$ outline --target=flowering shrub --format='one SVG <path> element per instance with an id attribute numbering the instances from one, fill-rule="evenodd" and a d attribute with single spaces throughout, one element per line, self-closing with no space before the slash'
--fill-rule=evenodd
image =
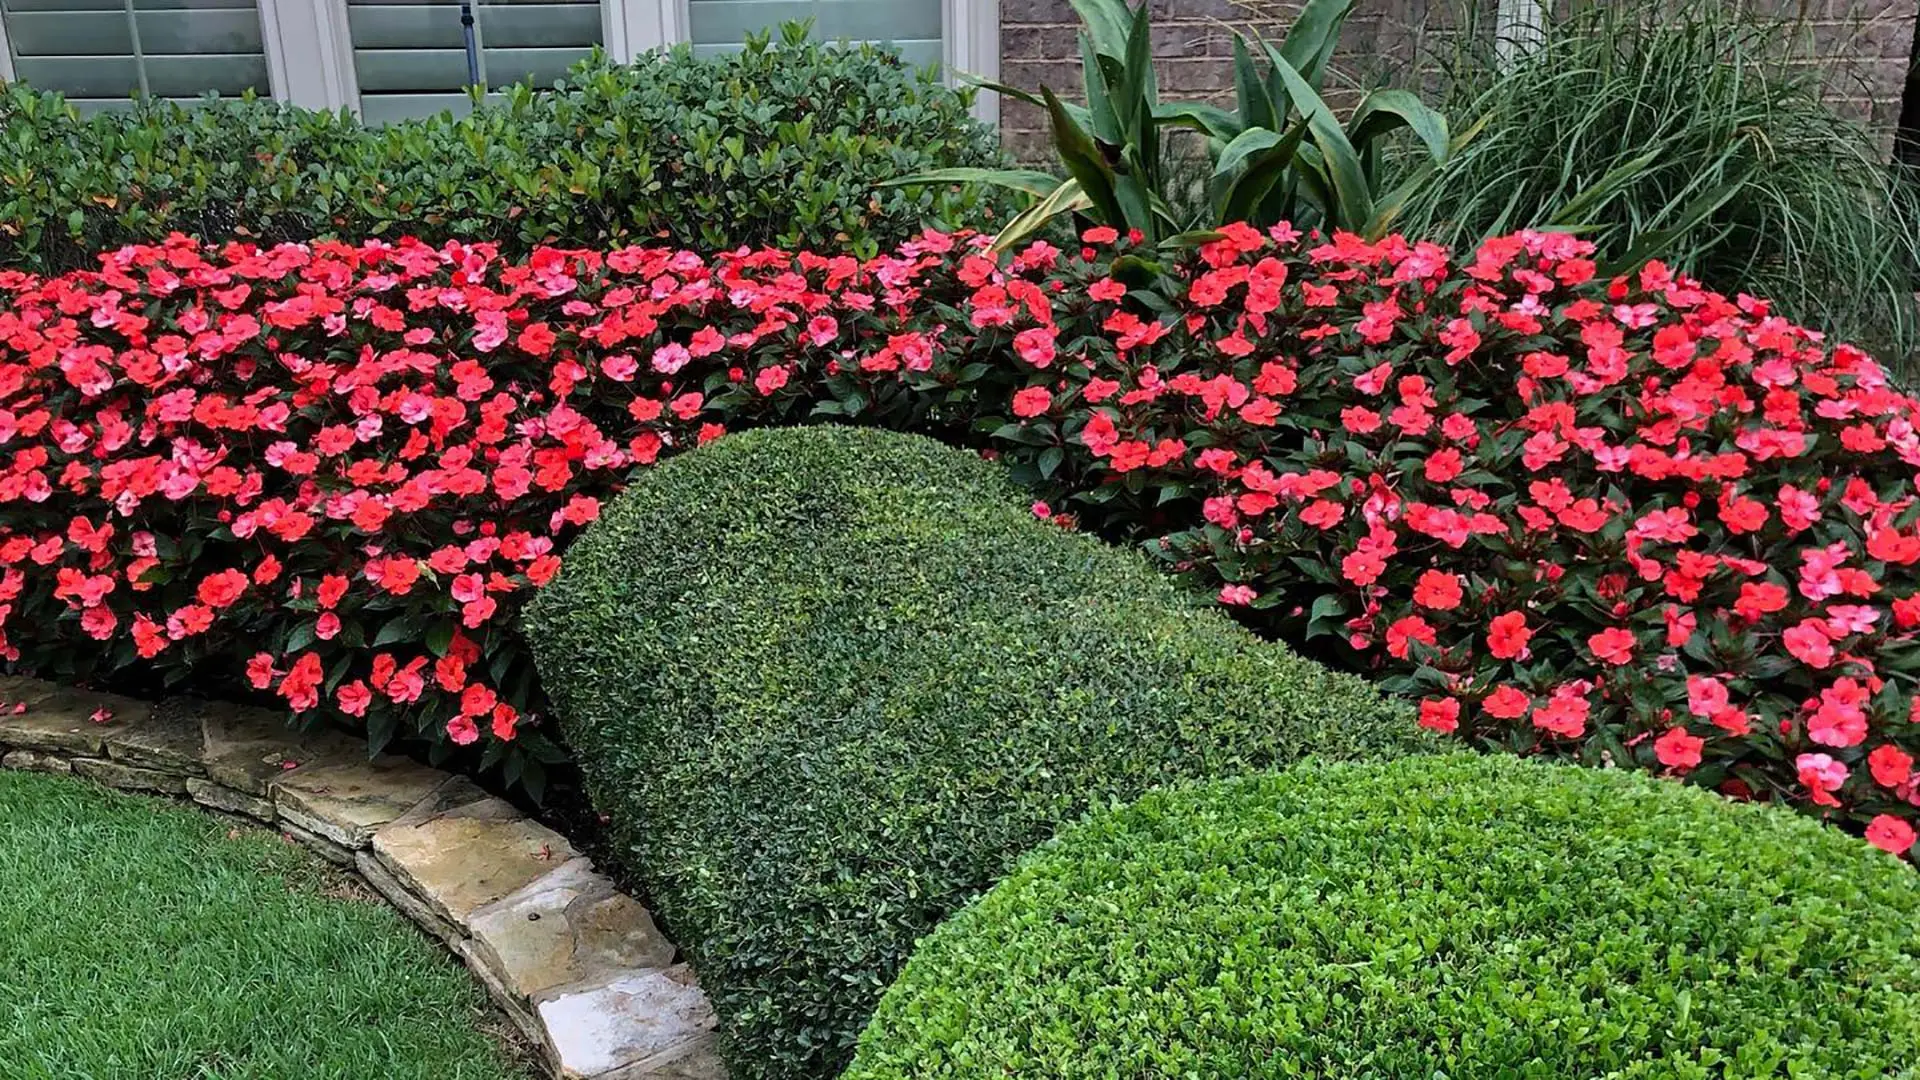
<path id="1" fill-rule="evenodd" d="M 1174 304 L 1144 319 L 1122 301 L 1137 294 L 1098 273 L 1085 293 L 1093 308 L 1059 321 L 1048 349 L 1014 343 L 1033 373 L 1010 399 L 1013 424 L 998 431 L 1041 480 L 1067 449 L 1079 460 L 1050 486 L 1090 505 L 1279 633 L 1384 675 L 1388 686 L 1420 697 L 1422 725 L 1507 749 L 1663 770 L 1739 797 L 1786 800 L 1862 824 L 1871 842 L 1896 854 L 1912 848 L 1920 795 L 1920 710 L 1915 697 L 1920 443 L 1914 405 L 1869 357 L 1771 316 L 1762 300 L 1721 298 L 1653 263 L 1632 278 L 1597 282 L 1589 245 L 1558 233 L 1496 239 L 1457 264 L 1442 248 L 1392 239 L 1377 245 L 1234 228 L 1201 249 Z M 974 322 L 1008 317 L 999 285 L 972 298 Z"/>
<path id="2" fill-rule="evenodd" d="M 596 517 L 600 501 L 633 466 L 721 434 L 717 415 L 764 421 L 795 414 L 797 362 L 837 344 L 877 338 L 877 356 L 930 356 L 931 336 L 894 330 L 915 294 L 889 284 L 940 260 L 910 253 L 864 266 L 851 257 L 727 256 L 711 264 L 689 253 L 633 248 L 606 255 L 541 250 L 524 264 L 501 261 L 489 246 L 390 244 L 207 248 L 179 239 L 104 256 L 102 270 L 45 280 L 9 271 L 0 280 L 0 656 L 43 674 L 85 679 L 131 669 L 174 680 L 244 678 L 303 717 L 329 713 L 365 725 L 376 748 L 403 729 L 463 745 L 489 740 L 486 765 L 503 760 L 509 780 L 538 785 L 552 743 L 517 735 L 540 696 L 511 616 L 528 591 L 553 577 L 565 539 Z M 837 383 L 816 373 L 803 383 L 809 395 Z"/>
<path id="3" fill-rule="evenodd" d="M 1869 357 L 1650 265 L 1631 279 L 1597 281 L 1586 244 L 1559 234 L 1496 239 L 1460 261 L 1434 245 L 1309 237 L 1282 226 L 1267 233 L 1232 226 L 1177 265 L 1102 228 L 1073 253 L 1040 243 L 996 261 L 974 240 L 932 234 L 871 262 L 802 253 L 542 252 L 506 265 L 483 245 L 201 249 L 186 241 L 111 253 L 102 271 L 50 280 L 0 276 L 0 649 L 43 672 L 90 675 L 141 663 L 175 676 L 238 664 L 297 711 L 334 710 L 365 720 L 377 740 L 403 725 L 465 741 L 511 738 L 539 694 L 508 616 L 632 467 L 738 427 L 826 416 L 932 431 L 993 446 L 1042 497 L 1035 511 L 1137 537 L 1254 620 L 1421 697 L 1422 723 L 1487 745 L 1671 772 L 1736 796 L 1789 801 L 1854 823 L 1890 852 L 1911 849 L 1920 801 L 1914 679 L 1920 667 L 1915 406 Z"/>

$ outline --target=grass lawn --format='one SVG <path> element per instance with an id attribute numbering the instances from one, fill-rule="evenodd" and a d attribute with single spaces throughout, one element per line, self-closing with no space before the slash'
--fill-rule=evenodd
<path id="1" fill-rule="evenodd" d="M 351 880 L 269 832 L 237 828 L 213 815 L 160 800 L 114 793 L 71 778 L 0 772 L 0 1078 L 7 1080 L 268 1080 L 522 1080 L 530 1074 L 495 1036 L 507 1022 L 487 1008 L 484 991 L 448 953 Z"/>

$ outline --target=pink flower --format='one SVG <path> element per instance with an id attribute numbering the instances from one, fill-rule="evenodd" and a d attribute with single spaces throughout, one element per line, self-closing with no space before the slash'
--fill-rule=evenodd
<path id="1" fill-rule="evenodd" d="M 447 721 L 446 728 L 449 738 L 457 745 L 470 745 L 479 739 L 479 731 L 473 717 L 462 714 Z"/>
<path id="2" fill-rule="evenodd" d="M 1532 631 L 1527 627 L 1524 612 L 1511 611 L 1495 617 L 1489 623 L 1487 637 L 1489 652 L 1495 657 L 1501 659 L 1512 659 L 1524 656 Z"/>
<path id="3" fill-rule="evenodd" d="M 1815 669 L 1824 669 L 1832 663 L 1835 654 L 1824 620 L 1815 618 L 1804 620 L 1783 632 L 1782 641 L 1789 652 L 1803 663 Z"/>
<path id="4" fill-rule="evenodd" d="M 1258 597 L 1258 593 L 1250 587 L 1242 584 L 1229 584 L 1222 587 L 1219 593 L 1219 600 L 1222 604 L 1232 606 L 1243 606 L 1251 604 Z"/>

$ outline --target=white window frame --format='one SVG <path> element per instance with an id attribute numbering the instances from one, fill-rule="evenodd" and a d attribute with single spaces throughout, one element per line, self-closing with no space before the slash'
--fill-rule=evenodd
<path id="1" fill-rule="evenodd" d="M 1546 15 L 1543 0 L 1499 0 L 1496 14 L 1495 33 L 1495 52 L 1497 60 L 1503 67 L 1545 42 Z"/>
<path id="2" fill-rule="evenodd" d="M 262 25 L 262 35 L 268 66 L 270 87 L 275 98 L 304 108 L 332 111 L 344 108 L 359 114 L 360 99 L 348 26 L 346 0 L 256 0 Z"/>
<path id="3" fill-rule="evenodd" d="M 257 0 L 271 91 L 274 98 L 311 109 L 360 111 L 360 98 L 349 31 L 346 0 Z M 647 51 L 688 40 L 690 23 L 688 0 L 601 0 L 604 49 L 617 62 L 629 62 Z M 1000 0 L 942 0 L 944 64 L 949 72 L 962 72 L 990 81 L 998 80 L 1000 67 Z M 972 111 L 982 121 L 997 128 L 1000 110 L 999 93 L 981 88 Z M 3 23 L 0 19 L 0 79 L 13 80 L 15 71 Z M 1510 6 L 1524 6 L 1538 12 L 1537 0 L 1500 0 L 1503 19 Z"/>

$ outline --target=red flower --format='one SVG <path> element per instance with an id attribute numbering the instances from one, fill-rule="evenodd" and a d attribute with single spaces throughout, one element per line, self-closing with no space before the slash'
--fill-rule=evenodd
<path id="1" fill-rule="evenodd" d="M 1495 617 L 1489 623 L 1487 637 L 1489 652 L 1499 659 L 1508 660 L 1525 655 L 1532 631 L 1527 627 L 1524 612 L 1511 611 Z"/>
<path id="2" fill-rule="evenodd" d="M 1422 572 L 1415 584 L 1412 598 L 1415 604 L 1435 610 L 1449 611 L 1458 607 L 1464 595 L 1459 575 L 1437 570 L 1428 570 Z"/>
<path id="3" fill-rule="evenodd" d="M 1669 729 L 1656 740 L 1654 745 L 1657 759 L 1664 765 L 1680 771 L 1686 771 L 1698 767 L 1702 760 L 1702 751 L 1706 740 L 1690 735 L 1682 726 Z"/>
<path id="4" fill-rule="evenodd" d="M 1045 387 L 1033 386 L 1021 390 L 1014 394 L 1012 400 L 1012 411 L 1015 416 L 1025 418 L 1035 417 L 1046 413 L 1052 403 L 1052 395 Z"/>
<path id="5" fill-rule="evenodd" d="M 1916 841 L 1916 830 L 1905 821 L 1888 814 L 1879 814 L 1869 822 L 1865 835 L 1869 843 L 1878 848 L 1896 856 L 1903 855 L 1913 847 Z"/>
<path id="6" fill-rule="evenodd" d="M 1589 636 L 1587 643 L 1592 654 L 1599 662 L 1615 666 L 1622 666 L 1632 661 L 1635 642 L 1635 637 L 1630 631 L 1618 628 L 1609 628 Z"/>
<path id="7" fill-rule="evenodd" d="M 1489 716 L 1504 720 L 1514 720 L 1525 716 L 1533 704 L 1527 694 L 1513 686 L 1501 685 L 1485 698 L 1481 706 Z"/>
<path id="8" fill-rule="evenodd" d="M 249 584 L 248 576 L 237 570 L 228 569 L 211 575 L 201 580 L 195 592 L 199 602 L 217 611 L 231 606 L 245 591 Z"/>
<path id="9" fill-rule="evenodd" d="M 1452 698 L 1430 698 L 1422 699 L 1418 723 L 1422 727 L 1443 733 L 1453 733 L 1458 727 L 1460 708 L 1459 700 Z"/>
<path id="10" fill-rule="evenodd" d="M 1906 785 L 1913 777 L 1913 757 L 1891 744 L 1883 744 L 1872 751 L 1868 757 L 1870 771 L 1877 784 L 1890 789 L 1898 789 Z"/>

